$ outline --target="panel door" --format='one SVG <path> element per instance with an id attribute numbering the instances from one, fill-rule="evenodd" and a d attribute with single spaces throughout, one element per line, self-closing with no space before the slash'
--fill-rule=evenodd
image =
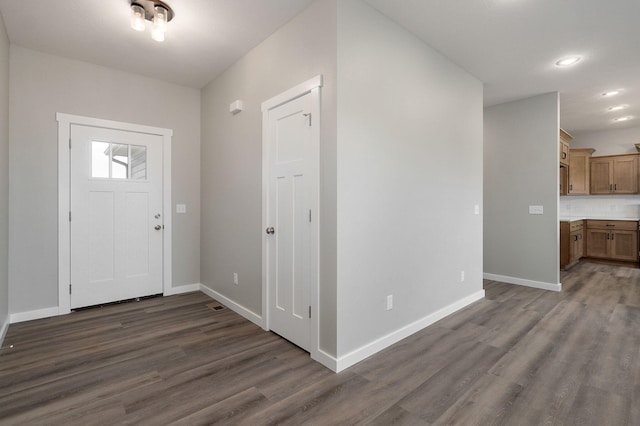
<path id="1" fill-rule="evenodd" d="M 570 195 L 589 195 L 589 156 L 584 154 L 571 152 L 570 154 L 569 179 L 569 186 L 568 191 Z"/>
<path id="2" fill-rule="evenodd" d="M 609 242 L 610 236 L 608 230 L 592 229 L 587 229 L 587 256 L 590 257 L 609 258 Z"/>
<path id="3" fill-rule="evenodd" d="M 591 194 L 609 194 L 612 190 L 612 182 L 613 174 L 612 170 L 613 164 L 612 160 L 608 159 L 604 159 L 600 160 L 592 159 L 590 165 L 590 175 L 591 181 L 590 190 Z"/>
<path id="4" fill-rule="evenodd" d="M 82 307 L 162 293 L 162 178 L 162 136 L 79 125 L 71 126 L 71 308 Z"/>
<path id="5" fill-rule="evenodd" d="M 268 149 L 269 163 L 268 222 L 270 226 L 267 237 L 268 290 L 269 328 L 304 349 L 309 351 L 310 343 L 310 263 L 311 249 L 310 245 L 311 227 L 310 195 L 312 190 L 309 180 L 311 158 L 312 129 L 313 121 L 310 115 L 311 95 L 309 94 L 283 104 L 270 111 L 268 121 Z"/>
<path id="6" fill-rule="evenodd" d="M 638 260 L 638 231 L 618 231 L 611 231 L 611 257 L 614 259 L 624 261 L 632 261 L 634 262 Z"/>
<path id="7" fill-rule="evenodd" d="M 634 194 L 638 192 L 638 160 L 636 156 L 621 156 L 623 157 L 618 157 L 613 160 L 613 174 L 614 192 L 620 194 Z"/>

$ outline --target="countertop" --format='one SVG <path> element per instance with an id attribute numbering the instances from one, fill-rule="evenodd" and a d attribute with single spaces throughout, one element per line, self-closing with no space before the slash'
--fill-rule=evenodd
<path id="1" fill-rule="evenodd" d="M 583 220 L 608 220 L 612 221 L 616 220 L 631 221 L 639 221 L 640 218 L 636 217 L 620 217 L 612 218 L 596 217 L 576 216 L 578 217 L 564 216 L 560 216 L 559 219 L 560 222 L 569 222 Z"/>

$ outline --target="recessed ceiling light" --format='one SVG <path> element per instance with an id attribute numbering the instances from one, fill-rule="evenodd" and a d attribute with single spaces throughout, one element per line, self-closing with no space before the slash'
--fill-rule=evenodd
<path id="1" fill-rule="evenodd" d="M 582 58 L 579 56 L 570 56 L 561 59 L 556 62 L 555 63 L 556 66 L 561 67 L 568 67 L 577 64 Z"/>
<path id="2" fill-rule="evenodd" d="M 612 90 L 614 91 L 610 91 L 603 93 L 602 94 L 603 97 L 609 97 L 614 96 L 620 93 L 620 91 L 618 90 Z"/>
<path id="3" fill-rule="evenodd" d="M 622 122 L 627 121 L 632 119 L 634 117 L 628 116 L 624 117 L 620 117 L 613 120 L 616 122 Z"/>
<path id="4" fill-rule="evenodd" d="M 619 106 L 610 107 L 608 110 L 612 112 L 614 111 L 618 111 L 623 109 L 627 106 L 623 105 L 617 105 Z"/>

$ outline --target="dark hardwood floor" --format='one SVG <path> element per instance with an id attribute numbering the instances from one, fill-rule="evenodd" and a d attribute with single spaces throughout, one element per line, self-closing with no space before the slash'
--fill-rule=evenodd
<path id="1" fill-rule="evenodd" d="M 640 270 L 584 263 L 563 274 L 564 292 L 558 293 L 485 281 L 486 298 L 337 375 L 311 360 L 306 353 L 279 337 L 264 331 L 228 309 L 212 310 L 218 303 L 199 293 L 153 299 L 82 311 L 65 316 L 11 325 L 0 353 L 0 425 L 183 424 L 262 424 L 483 425 L 640 425 Z"/>

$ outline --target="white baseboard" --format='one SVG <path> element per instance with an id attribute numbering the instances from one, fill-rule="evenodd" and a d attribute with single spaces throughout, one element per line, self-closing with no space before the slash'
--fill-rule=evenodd
<path id="1" fill-rule="evenodd" d="M 167 296 L 182 294 L 196 291 L 200 291 L 201 287 L 201 283 L 198 283 L 194 284 L 182 285 L 174 287 L 170 287 L 168 291 L 165 291 L 162 295 Z"/>
<path id="2" fill-rule="evenodd" d="M 334 371 L 339 372 L 357 363 L 403 339 L 415 333 L 449 315 L 475 302 L 484 298 L 485 294 L 484 289 L 451 304 L 433 313 L 380 338 L 369 343 L 337 359 Z"/>
<path id="3" fill-rule="evenodd" d="M 484 279 L 518 285 L 547 290 L 560 292 L 562 289 L 562 283 L 555 284 L 524 279 L 506 276 L 484 273 L 483 276 Z"/>
<path id="4" fill-rule="evenodd" d="M 56 316 L 60 314 L 58 306 L 36 310 L 10 314 L 10 324 L 45 318 Z"/>
<path id="5" fill-rule="evenodd" d="M 10 322 L 9 317 L 8 315 L 3 321 L 3 322 L 0 328 L 0 347 L 2 347 L 4 339 L 8 331 L 9 326 Z"/>
<path id="6" fill-rule="evenodd" d="M 201 291 L 210 297 L 220 302 L 232 310 L 245 318 L 250 321 L 262 327 L 263 327 L 263 317 L 255 313 L 243 306 L 237 303 L 217 292 L 209 288 L 202 284 L 200 284 L 200 291 Z"/>

